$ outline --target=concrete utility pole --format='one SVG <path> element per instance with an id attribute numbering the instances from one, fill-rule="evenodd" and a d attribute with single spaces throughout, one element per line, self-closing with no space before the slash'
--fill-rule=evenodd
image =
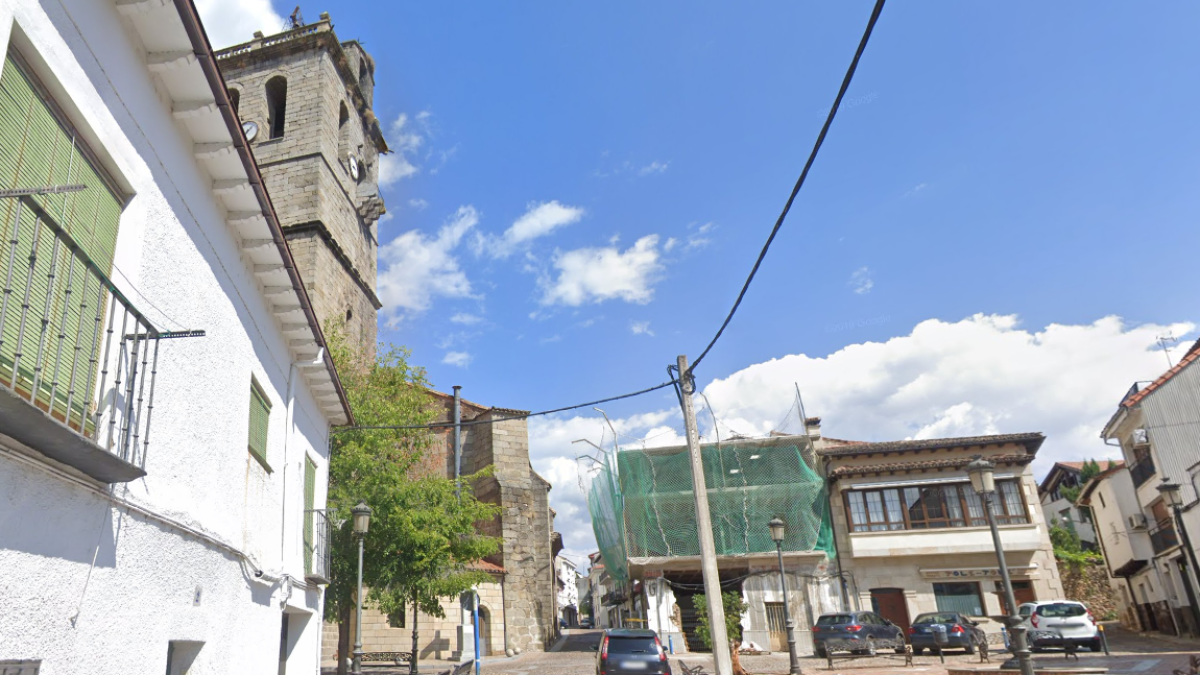
<path id="1" fill-rule="evenodd" d="M 732 661 L 730 651 L 730 642 L 727 635 L 709 506 L 693 399 L 695 383 L 688 370 L 687 356 L 679 355 L 677 364 L 682 394 L 682 405 L 693 483 L 704 585 L 717 675 L 732 675 Z"/>

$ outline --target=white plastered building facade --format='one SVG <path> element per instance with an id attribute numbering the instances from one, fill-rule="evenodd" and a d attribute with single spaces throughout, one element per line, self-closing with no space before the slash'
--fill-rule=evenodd
<path id="1" fill-rule="evenodd" d="M 56 410 L 63 391 L 48 394 L 48 408 L 37 407 L 51 366 L 23 399 L 20 376 L 0 385 L 0 576 L 0 661 L 19 661 L 45 675 L 73 673 L 139 673 L 316 672 L 319 660 L 323 570 L 315 545 L 326 494 L 329 427 L 351 422 L 345 396 L 268 197 L 227 100 L 191 1 L 0 0 L 0 46 L 5 71 L 17 67 L 54 112 L 121 204 L 110 259 L 97 272 L 70 271 L 75 283 L 89 273 L 93 292 L 105 283 L 94 360 L 75 359 L 81 375 L 78 398 Z M 165 332 L 183 329 L 204 331 L 204 335 L 166 339 Z M 49 365 L 55 337 L 51 330 L 47 349 L 35 350 Z M 60 275 L 56 282 L 62 290 L 73 283 Z M 136 313 L 128 330 L 121 316 Z M 31 313 L 30 332 L 40 324 Z M 26 363 L 35 351 L 28 341 Z"/>

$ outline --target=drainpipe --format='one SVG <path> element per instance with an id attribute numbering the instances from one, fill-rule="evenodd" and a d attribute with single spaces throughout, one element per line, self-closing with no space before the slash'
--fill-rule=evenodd
<path id="1" fill-rule="evenodd" d="M 453 420 L 454 426 L 453 431 L 454 459 L 454 473 L 456 488 L 456 497 L 461 497 L 461 487 L 460 480 L 462 463 L 461 458 L 461 401 L 460 394 L 461 386 L 455 385 L 453 388 Z"/>
<path id="2" fill-rule="evenodd" d="M 822 463 L 822 476 L 825 480 L 828 494 L 828 505 L 831 530 L 835 551 L 834 551 L 837 568 L 838 584 L 842 601 L 842 611 L 849 611 L 850 605 L 842 563 L 837 531 L 833 526 L 833 494 L 832 485 L 828 478 L 830 458 L 826 457 Z"/>

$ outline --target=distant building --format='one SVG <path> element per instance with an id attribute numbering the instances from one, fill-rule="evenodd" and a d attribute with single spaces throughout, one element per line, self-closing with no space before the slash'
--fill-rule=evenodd
<path id="1" fill-rule="evenodd" d="M 558 592 L 557 599 L 560 620 L 570 627 L 578 626 L 578 614 L 579 596 L 577 582 L 579 576 L 575 564 L 567 558 L 560 555 L 556 559 Z"/>
<path id="2" fill-rule="evenodd" d="M 1088 509 L 1081 509 L 1064 496 L 1064 490 L 1083 488 L 1082 473 L 1086 462 L 1056 462 L 1039 485 L 1038 493 L 1047 525 L 1051 527 L 1059 526 L 1072 530 L 1077 534 L 1085 550 L 1096 550 L 1098 546 L 1096 536 Z M 1103 469 L 1108 467 L 1108 461 L 1098 462 Z"/>
<path id="3" fill-rule="evenodd" d="M 1106 442 L 1119 444 L 1127 465 L 1139 511 L 1127 515 L 1126 525 L 1130 530 L 1145 533 L 1151 544 L 1151 558 L 1141 558 L 1152 570 L 1147 574 L 1139 570 L 1134 580 L 1145 575 L 1146 594 L 1138 588 L 1137 606 L 1144 608 L 1141 617 L 1143 628 L 1177 634 L 1200 634 L 1200 621 L 1198 617 L 1200 586 L 1188 558 L 1170 506 L 1165 502 L 1158 486 L 1169 482 L 1181 486 L 1183 521 L 1194 547 L 1200 542 L 1200 490 L 1200 463 L 1197 451 L 1200 446 L 1200 378 L 1200 344 L 1194 343 L 1177 364 L 1148 385 L 1134 384 L 1121 400 L 1116 411 L 1100 434 Z M 1153 579 L 1162 576 L 1157 591 L 1150 591 Z"/>

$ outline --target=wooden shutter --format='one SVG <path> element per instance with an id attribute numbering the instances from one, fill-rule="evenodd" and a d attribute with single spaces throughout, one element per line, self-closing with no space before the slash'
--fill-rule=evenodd
<path id="1" fill-rule="evenodd" d="M 250 390 L 249 431 L 248 448 L 250 452 L 266 468 L 270 470 L 267 460 L 267 446 L 270 405 L 265 396 L 260 390 L 256 383 L 252 381 Z"/>
<path id="2" fill-rule="evenodd" d="M 305 461 L 304 486 L 304 532 L 303 530 L 305 574 L 312 573 L 312 568 L 314 548 L 314 516 L 313 511 L 315 499 L 316 465 L 311 459 L 306 456 Z"/>
<path id="3" fill-rule="evenodd" d="M 76 392 L 70 410 L 72 426 L 77 426 L 93 393 L 84 390 L 94 339 L 94 323 L 97 301 L 105 302 L 98 279 L 90 278 L 83 265 L 61 246 L 56 261 L 53 255 L 55 235 L 43 224 L 40 228 L 30 208 L 19 209 L 17 199 L 2 199 L 0 203 L 0 280 L 10 278 L 11 293 L 0 343 L 0 381 L 11 383 L 20 327 L 21 308 L 27 288 L 30 300 L 24 336 L 20 345 L 22 356 L 15 386 L 29 394 L 43 315 L 49 322 L 37 403 L 60 419 L 65 418 L 68 382 L 74 369 Z M 111 182 L 92 161 L 72 127 L 62 117 L 38 84 L 11 53 L 5 58 L 0 75 L 0 190 L 79 183 L 88 186 L 83 192 L 38 196 L 34 198 L 77 242 L 99 268 L 111 274 L 122 201 L 110 187 Z M 37 257 L 31 277 L 29 260 L 36 239 Z M 49 399 L 54 380 L 58 381 L 53 403 Z M 14 250 L 10 242 L 15 238 L 19 243 Z"/>

